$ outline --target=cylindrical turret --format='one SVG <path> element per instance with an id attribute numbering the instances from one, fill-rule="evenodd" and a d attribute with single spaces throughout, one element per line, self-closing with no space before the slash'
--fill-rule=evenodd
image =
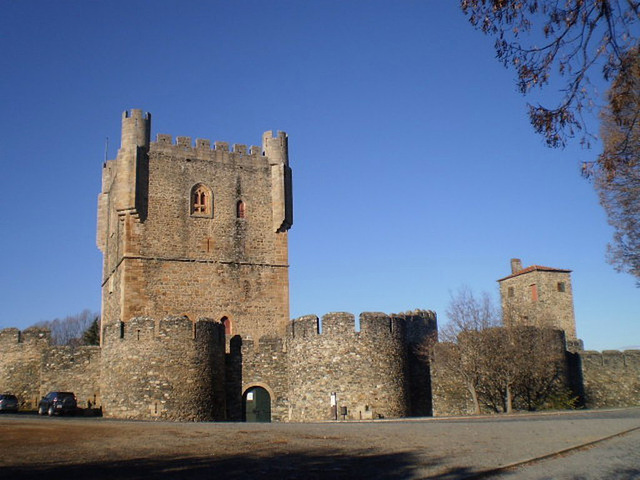
<path id="1" fill-rule="evenodd" d="M 272 131 L 268 131 L 263 134 L 262 141 L 262 148 L 265 155 L 269 158 L 270 164 L 281 164 L 288 165 L 288 137 L 285 132 L 279 131 L 277 137 L 274 138 Z"/>
<path id="2" fill-rule="evenodd" d="M 121 148 L 126 149 L 138 147 L 148 147 L 150 142 L 151 114 L 138 109 L 131 109 L 122 113 L 122 123 Z"/>

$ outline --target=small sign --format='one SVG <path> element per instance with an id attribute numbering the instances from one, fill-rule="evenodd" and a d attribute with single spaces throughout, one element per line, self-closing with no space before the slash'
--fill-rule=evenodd
<path id="1" fill-rule="evenodd" d="M 246 401 L 253 401 L 254 399 L 254 393 L 255 392 L 251 391 L 247 393 Z"/>

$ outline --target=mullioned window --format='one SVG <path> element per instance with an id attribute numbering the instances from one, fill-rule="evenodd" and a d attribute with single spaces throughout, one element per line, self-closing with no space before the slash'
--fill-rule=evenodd
<path id="1" fill-rule="evenodd" d="M 202 184 L 197 184 L 192 189 L 190 197 L 190 213 L 192 216 L 205 217 L 213 217 L 213 196 L 211 190 L 206 186 Z"/>

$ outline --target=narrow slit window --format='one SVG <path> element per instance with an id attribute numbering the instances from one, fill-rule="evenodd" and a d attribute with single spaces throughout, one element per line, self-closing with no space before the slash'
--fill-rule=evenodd
<path id="1" fill-rule="evenodd" d="M 236 214 L 237 218 L 245 218 L 246 214 L 246 210 L 245 203 L 241 200 L 240 199 L 237 203 L 236 210 Z"/>
<path id="2" fill-rule="evenodd" d="M 227 317 L 225 316 L 226 317 L 222 317 L 221 322 L 222 323 L 224 327 L 225 335 L 232 335 L 232 324 L 231 320 Z"/>

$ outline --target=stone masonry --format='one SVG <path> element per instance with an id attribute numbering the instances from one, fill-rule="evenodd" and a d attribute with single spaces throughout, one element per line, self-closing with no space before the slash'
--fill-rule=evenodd
<path id="1" fill-rule="evenodd" d="M 511 259 L 511 265 L 512 274 L 499 280 L 501 301 L 506 324 L 521 325 L 527 325 L 550 328 L 557 328 L 564 331 L 569 341 L 577 341 L 570 270 L 559 269 L 534 265 L 523 269 L 520 259 Z"/>
<path id="2" fill-rule="evenodd" d="M 177 137 L 175 144 L 169 135 L 159 135 L 156 142 L 149 142 L 151 116 L 138 110 L 123 113 L 122 126 L 122 145 L 115 160 L 107 161 L 104 166 L 102 192 L 99 196 L 97 244 L 104 254 L 102 328 L 140 316 L 159 319 L 168 316 L 185 316 L 194 321 L 200 318 L 224 319 L 230 332 L 255 338 L 265 335 L 284 335 L 289 316 L 287 231 L 292 224 L 291 171 L 288 165 L 287 135 L 281 131 L 275 138 L 270 131 L 264 134 L 262 147 L 235 146 L 230 150 L 227 143 L 197 139 L 194 146 L 190 137 Z"/>
<path id="3" fill-rule="evenodd" d="M 428 339 L 437 338 L 437 319 L 433 311 L 417 310 L 399 314 L 362 313 L 357 323 L 353 314 L 340 312 L 289 320 L 288 231 L 293 223 L 292 176 L 288 155 L 288 138 L 285 132 L 263 134 L 261 147 L 229 144 L 160 134 L 151 142 L 151 114 L 132 109 L 122 115 L 122 141 L 116 158 L 104 163 L 98 205 L 97 245 L 103 253 L 101 346 L 75 348 L 50 346 L 50 333 L 39 329 L 0 329 L 0 391 L 16 393 L 23 409 L 35 409 L 39 398 L 50 390 L 75 391 L 80 406 L 99 406 L 106 417 L 129 419 L 299 421 L 351 420 L 468 413 L 464 389 L 451 378 L 443 377 L 419 347 Z M 522 268 L 520 260 L 512 260 L 512 274 L 500 280 L 503 309 L 512 323 L 558 328 L 573 369 L 573 383 L 582 391 L 587 405 L 608 406 L 640 404 L 638 353 L 583 352 L 576 336 L 570 271 L 537 266 Z"/>

